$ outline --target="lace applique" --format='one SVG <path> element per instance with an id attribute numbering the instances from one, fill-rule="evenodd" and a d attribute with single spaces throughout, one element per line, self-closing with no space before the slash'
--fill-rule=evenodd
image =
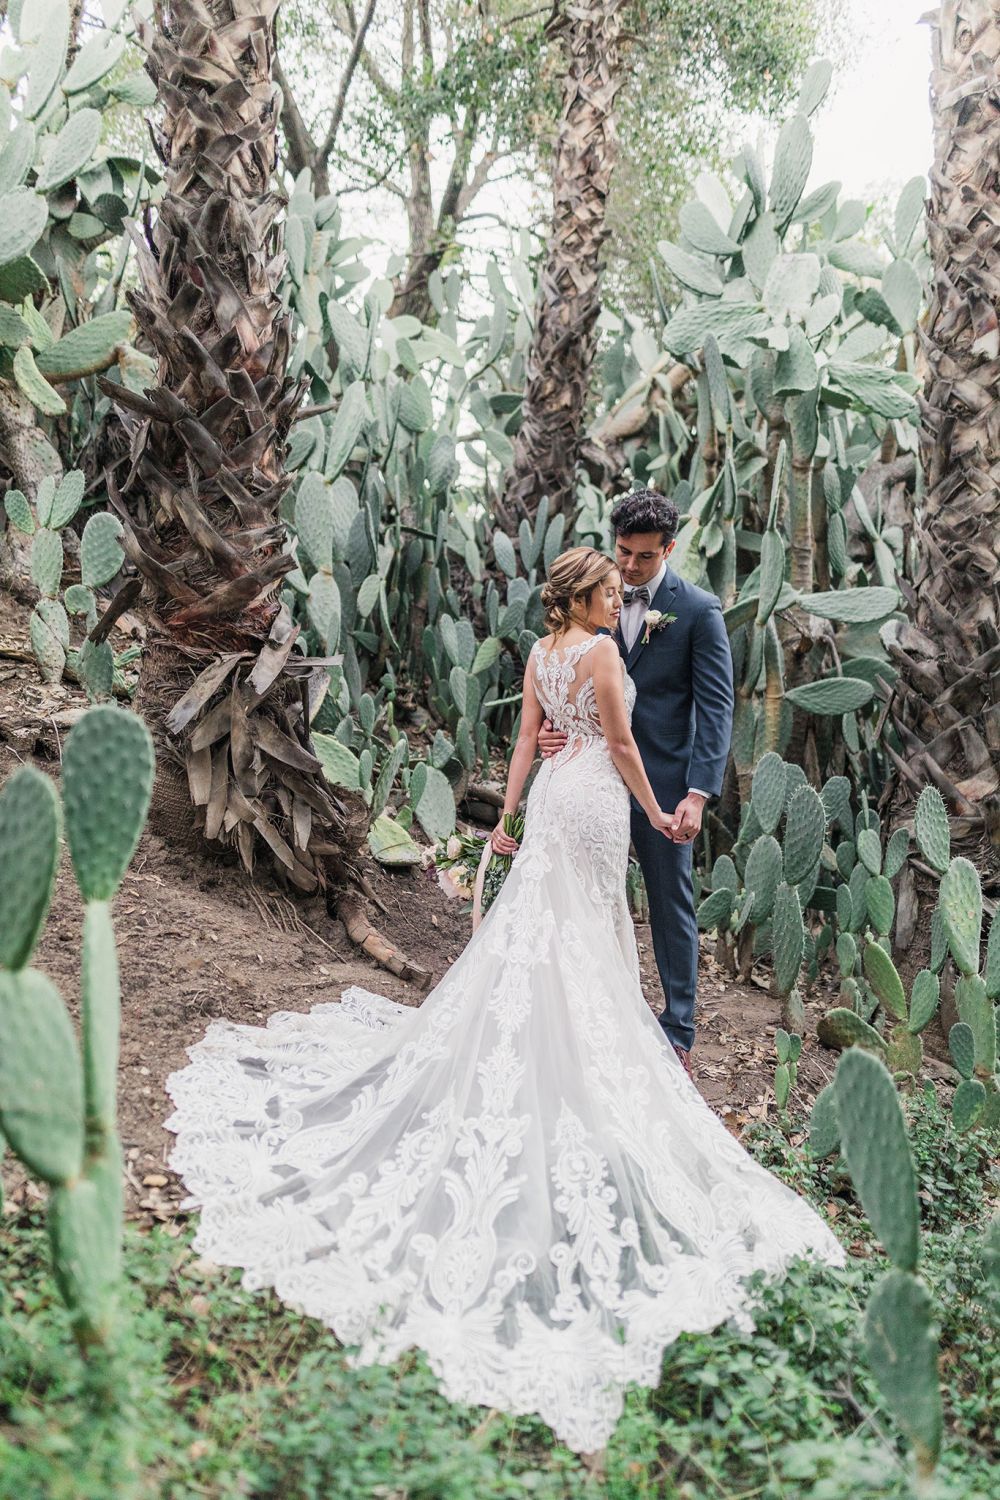
<path id="1" fill-rule="evenodd" d="M 752 1303 L 743 1281 L 754 1270 L 776 1275 L 799 1254 L 840 1265 L 844 1254 L 824 1224 L 802 1200 L 750 1159 L 701 1099 L 645 1003 L 625 893 L 630 801 L 600 729 L 587 655 L 595 640 L 561 654 L 533 650 L 539 695 L 553 721 L 572 729 L 575 749 L 542 765 L 528 799 L 525 840 L 499 896 L 458 961 L 417 1009 L 353 988 L 304 1014 L 279 1010 L 263 1028 L 216 1022 L 167 1084 L 176 1108 L 166 1124 L 177 1136 L 170 1160 L 201 1212 L 194 1247 L 215 1262 L 242 1267 L 248 1290 L 270 1287 L 288 1304 L 323 1321 L 351 1350 L 351 1364 L 390 1363 L 413 1346 L 423 1349 L 448 1398 L 542 1417 L 569 1446 L 588 1453 L 606 1445 L 630 1382 L 657 1385 L 665 1348 L 685 1330 L 703 1331 L 730 1319 L 752 1328 Z"/>

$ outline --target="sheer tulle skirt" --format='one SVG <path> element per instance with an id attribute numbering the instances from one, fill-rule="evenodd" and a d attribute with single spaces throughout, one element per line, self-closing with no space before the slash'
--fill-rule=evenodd
<path id="1" fill-rule="evenodd" d="M 592 1452 L 607 1443 L 629 1382 L 657 1384 L 664 1350 L 682 1331 L 706 1330 L 732 1317 L 751 1328 L 746 1277 L 757 1270 L 775 1276 L 797 1255 L 842 1264 L 842 1249 L 805 1202 L 755 1163 L 716 1118 L 690 1082 L 643 998 L 623 879 L 628 839 L 628 797 L 603 744 L 583 747 L 542 768 L 529 799 L 526 839 L 494 907 L 446 977 L 416 1010 L 355 988 L 307 1013 L 279 1012 L 262 1028 L 216 1022 L 167 1084 L 176 1108 L 166 1125 L 178 1135 L 171 1159 L 201 1213 L 195 1248 L 217 1262 L 245 1268 L 245 1286 L 264 1288 L 331 1327 L 358 1363 L 390 1362 L 409 1346 L 421 1347 L 450 1399 L 540 1415 L 572 1448 Z"/>

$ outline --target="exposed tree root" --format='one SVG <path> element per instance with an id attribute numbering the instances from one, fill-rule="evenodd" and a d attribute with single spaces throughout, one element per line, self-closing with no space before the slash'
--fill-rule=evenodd
<path id="1" fill-rule="evenodd" d="M 383 967 L 403 979 L 427 988 L 430 984 L 431 974 L 408 959 L 372 926 L 365 912 L 360 898 L 351 892 L 338 889 L 334 897 L 336 914 L 342 922 L 350 940 Z"/>

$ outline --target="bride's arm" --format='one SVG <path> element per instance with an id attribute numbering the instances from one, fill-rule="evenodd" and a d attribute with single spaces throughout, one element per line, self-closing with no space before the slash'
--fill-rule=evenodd
<path id="1" fill-rule="evenodd" d="M 620 653 L 613 639 L 609 638 L 592 649 L 593 679 L 597 707 L 601 725 L 615 766 L 654 827 L 666 832 L 672 828 L 673 818 L 662 811 L 651 786 L 630 727 L 624 693 L 624 680 Z"/>
<path id="2" fill-rule="evenodd" d="M 532 668 L 530 662 L 525 672 L 519 733 L 511 759 L 501 820 L 493 836 L 493 847 L 497 853 L 507 854 L 515 852 L 518 846 L 503 830 L 503 816 L 517 812 L 526 780 L 536 754 L 538 735 L 544 715 L 535 691 Z"/>

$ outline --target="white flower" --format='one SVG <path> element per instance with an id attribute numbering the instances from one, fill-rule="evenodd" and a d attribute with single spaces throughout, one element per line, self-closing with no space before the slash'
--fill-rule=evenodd
<path id="1" fill-rule="evenodd" d="M 449 859 L 458 859 L 462 852 L 462 841 L 458 835 L 452 835 L 448 840 L 446 846 L 446 854 Z"/>
<path id="2" fill-rule="evenodd" d="M 645 622 L 648 628 L 653 629 L 658 625 L 662 618 L 662 611 L 650 610 L 645 613 Z"/>

